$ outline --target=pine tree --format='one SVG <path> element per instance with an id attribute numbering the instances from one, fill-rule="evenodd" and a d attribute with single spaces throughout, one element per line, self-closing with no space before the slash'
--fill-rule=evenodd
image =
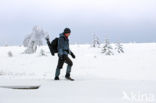
<path id="1" fill-rule="evenodd" d="M 104 46 L 102 50 L 102 54 L 103 53 L 106 55 L 114 55 L 113 50 L 112 52 L 113 49 L 111 45 L 112 44 L 110 44 L 108 39 L 106 39 L 105 42 Z"/>
<path id="2" fill-rule="evenodd" d="M 99 38 L 95 35 L 93 35 L 93 38 L 92 47 L 100 47 L 100 43 Z"/>
<path id="3" fill-rule="evenodd" d="M 114 49 L 116 49 L 118 53 L 124 53 L 123 46 L 123 44 L 122 46 L 119 42 L 117 43 L 116 44 L 116 48 Z"/>

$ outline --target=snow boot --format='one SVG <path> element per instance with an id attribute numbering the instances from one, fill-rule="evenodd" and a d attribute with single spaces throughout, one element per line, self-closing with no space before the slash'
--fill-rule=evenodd
<path id="1" fill-rule="evenodd" d="M 68 72 L 65 76 L 66 79 L 69 80 L 73 81 L 75 80 L 71 78 L 69 73 Z"/>
<path id="2" fill-rule="evenodd" d="M 59 77 L 56 76 L 54 79 L 55 80 L 60 80 Z"/>

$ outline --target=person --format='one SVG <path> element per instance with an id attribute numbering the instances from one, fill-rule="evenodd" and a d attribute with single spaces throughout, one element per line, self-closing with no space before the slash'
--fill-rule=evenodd
<path id="1" fill-rule="evenodd" d="M 67 66 L 65 78 L 73 81 L 75 79 L 72 79 L 70 73 L 71 73 L 71 69 L 73 65 L 73 63 L 69 57 L 68 56 L 69 53 L 72 57 L 73 58 L 75 59 L 76 58 L 73 52 L 70 50 L 69 45 L 69 41 L 68 37 L 70 36 L 71 32 L 72 31 L 68 28 L 65 28 L 63 32 L 63 33 L 60 34 L 60 36 L 58 40 L 58 62 L 55 74 L 55 76 L 54 80 L 59 80 L 59 78 L 60 72 L 62 68 L 64 63 L 67 63 Z"/>

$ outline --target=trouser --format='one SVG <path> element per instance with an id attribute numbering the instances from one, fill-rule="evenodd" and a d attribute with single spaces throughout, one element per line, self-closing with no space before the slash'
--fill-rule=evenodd
<path id="1" fill-rule="evenodd" d="M 73 64 L 73 63 L 69 57 L 65 55 L 64 54 L 63 58 L 58 57 L 60 58 L 58 58 L 58 63 L 55 74 L 55 77 L 59 77 L 60 73 L 60 71 L 62 68 L 65 62 L 66 63 L 67 63 L 66 75 L 69 75 L 70 77 L 71 68 Z"/>

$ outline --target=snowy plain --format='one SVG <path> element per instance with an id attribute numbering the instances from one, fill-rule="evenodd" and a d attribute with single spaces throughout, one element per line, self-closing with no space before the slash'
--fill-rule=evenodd
<path id="1" fill-rule="evenodd" d="M 94 48 L 87 44 L 81 45 L 76 44 L 70 46 L 71 50 L 75 53 L 77 59 L 72 59 L 73 63 L 72 72 L 72 76 L 76 81 L 73 82 L 65 80 L 64 77 L 66 69 L 66 65 L 63 66 L 65 67 L 61 70 L 60 81 L 55 81 L 53 80 L 58 59 L 57 55 L 52 57 L 47 46 L 40 46 L 35 54 L 25 54 L 23 53 L 26 48 L 22 46 L 16 46 L 0 47 L 0 86 L 7 86 L 40 85 L 40 88 L 35 90 L 20 90 L 4 88 L 0 88 L 0 103 L 63 103 L 105 103 L 103 102 L 112 103 L 156 103 L 156 66 L 155 62 L 156 56 L 156 43 L 124 43 L 123 46 L 125 53 L 118 54 L 114 49 L 114 55 L 110 56 L 107 56 L 101 53 L 102 49 L 102 45 L 100 48 Z M 41 49 L 45 51 L 46 56 L 41 56 L 40 53 Z M 8 52 L 11 51 L 14 57 L 8 57 Z M 114 44 L 111 45 L 115 46 Z"/>

